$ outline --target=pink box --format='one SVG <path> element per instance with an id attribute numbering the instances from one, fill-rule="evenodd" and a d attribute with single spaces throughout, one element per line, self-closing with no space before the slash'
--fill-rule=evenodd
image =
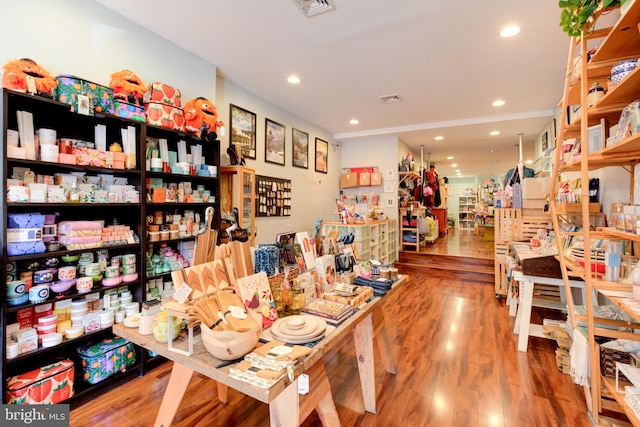
<path id="1" fill-rule="evenodd" d="M 63 164 L 70 164 L 75 165 L 77 160 L 76 161 L 77 158 L 75 154 L 70 154 L 60 153 L 59 156 L 59 162 Z"/>

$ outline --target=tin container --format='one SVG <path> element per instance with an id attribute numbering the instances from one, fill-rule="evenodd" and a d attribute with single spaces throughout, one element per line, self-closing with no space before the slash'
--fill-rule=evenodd
<path id="1" fill-rule="evenodd" d="M 36 285 L 41 285 L 45 283 L 48 283 L 53 281 L 53 273 L 51 269 L 45 269 L 43 270 L 35 271 L 33 274 L 33 284 Z"/>

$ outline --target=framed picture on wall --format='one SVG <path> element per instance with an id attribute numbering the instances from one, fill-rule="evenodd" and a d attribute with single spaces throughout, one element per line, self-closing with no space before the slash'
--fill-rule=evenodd
<path id="1" fill-rule="evenodd" d="M 243 157 L 256 160 L 256 114 L 230 103 L 231 132 L 230 137 L 230 144 L 235 144 L 239 149 Z"/>
<path id="2" fill-rule="evenodd" d="M 549 148 L 548 145 L 548 132 L 544 132 L 543 136 L 542 134 L 541 144 L 541 148 L 543 153 Z"/>
<path id="3" fill-rule="evenodd" d="M 328 142 L 324 141 L 319 138 L 315 138 L 315 171 L 324 173 L 328 173 Z"/>
<path id="4" fill-rule="evenodd" d="M 267 118 L 265 120 L 265 162 L 278 164 L 284 166 L 285 164 L 285 126 Z"/>
<path id="5" fill-rule="evenodd" d="M 302 131 L 292 127 L 292 162 L 293 166 L 308 169 L 309 141 L 309 137 L 308 133 Z"/>

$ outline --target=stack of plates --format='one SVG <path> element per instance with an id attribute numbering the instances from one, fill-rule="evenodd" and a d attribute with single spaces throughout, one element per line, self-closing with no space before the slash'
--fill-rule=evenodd
<path id="1" fill-rule="evenodd" d="M 302 344 L 315 341 L 323 337 L 326 330 L 327 324 L 323 319 L 307 316 L 296 315 L 276 320 L 271 326 L 271 332 L 274 338 L 281 341 L 292 344 Z"/>

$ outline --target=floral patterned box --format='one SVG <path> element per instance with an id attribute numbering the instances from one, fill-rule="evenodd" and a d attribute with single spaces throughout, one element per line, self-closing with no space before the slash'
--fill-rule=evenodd
<path id="1" fill-rule="evenodd" d="M 73 153 L 76 157 L 76 163 L 79 165 L 88 166 L 103 167 L 107 166 L 106 152 L 94 149 L 87 148 L 81 147 L 75 147 Z"/>
<path id="2" fill-rule="evenodd" d="M 77 351 L 82 361 L 83 373 L 83 380 L 91 384 L 95 384 L 117 373 L 126 371 L 126 368 L 132 365 L 136 362 L 136 353 L 133 344 L 121 337 L 114 336 L 113 338 L 109 338 L 95 344 L 84 345 L 78 348 Z"/>
<path id="3" fill-rule="evenodd" d="M 142 122 L 146 122 L 146 115 L 144 106 L 141 106 L 119 100 L 115 100 L 114 103 L 114 113 L 116 116 L 134 121 Z"/>
<path id="4" fill-rule="evenodd" d="M 113 89 L 103 85 L 88 81 L 72 75 L 60 75 L 55 78 L 58 80 L 58 85 L 55 91 L 55 98 L 59 101 L 70 105 L 72 111 L 77 112 L 82 109 L 79 105 L 79 96 L 86 96 L 89 104 L 87 106 L 89 115 L 94 115 L 94 113 L 110 114 L 114 114 L 113 95 Z"/>
<path id="5" fill-rule="evenodd" d="M 74 395 L 74 363 L 70 360 L 66 359 L 61 361 L 14 376 L 7 379 L 7 384 L 5 402 L 11 404 L 55 404 L 63 402 Z"/>

